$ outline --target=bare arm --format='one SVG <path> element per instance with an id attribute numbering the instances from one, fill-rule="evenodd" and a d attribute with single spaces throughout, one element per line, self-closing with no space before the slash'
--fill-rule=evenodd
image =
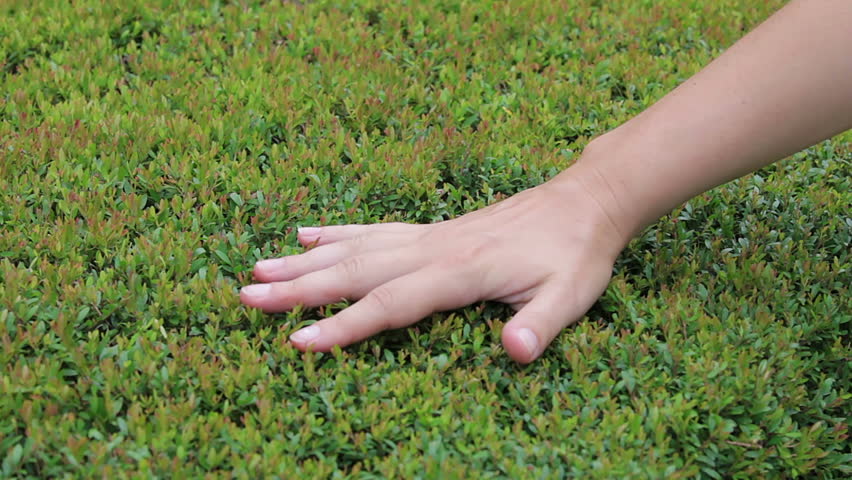
<path id="1" fill-rule="evenodd" d="M 734 45 L 716 60 L 643 113 L 596 141 L 588 150 L 583 161 L 564 173 L 571 176 L 581 173 L 592 179 L 595 187 L 629 236 L 692 196 L 778 160 L 819 141 L 852 128 L 852 2 L 845 0 L 795 0 Z"/>
<path id="2" fill-rule="evenodd" d="M 290 336 L 296 348 L 323 351 L 357 342 L 386 329 L 408 326 L 433 312 L 461 307 L 481 299 L 507 302 L 518 312 L 502 331 L 503 344 L 511 357 L 525 363 L 537 359 L 560 330 L 580 318 L 606 289 L 616 256 L 639 230 L 690 197 L 852 127 L 852 0 L 794 0 L 699 73 L 647 110 L 619 128 L 593 141 L 576 164 L 546 183 L 491 206 L 452 220 L 431 225 L 388 224 L 328 226 L 300 231 L 299 242 L 320 245 L 304 254 L 259 262 L 255 267 L 256 284 L 242 288 L 242 302 L 269 311 L 287 310 L 299 304 L 317 306 L 347 298 L 359 300 L 351 306 Z"/>

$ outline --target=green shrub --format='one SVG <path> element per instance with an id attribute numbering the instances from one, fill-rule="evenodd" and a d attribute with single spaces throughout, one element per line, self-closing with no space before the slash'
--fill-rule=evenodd
<path id="1" fill-rule="evenodd" d="M 390 221 L 429 222 L 452 217 L 542 182 L 573 161 L 591 137 L 611 129 L 654 102 L 776 9 L 782 0 L 514 2 L 147 1 L 101 2 L 4 2 L 0 8 L 0 464 L 4 477 L 395 477 L 839 478 L 852 474 L 852 447 L 849 440 L 852 270 L 852 136 L 849 132 L 689 202 L 644 232 L 620 257 L 612 285 L 583 322 L 565 331 L 539 361 L 525 368 L 510 361 L 499 345 L 499 331 L 512 312 L 486 303 L 433 317 L 413 328 L 385 334 L 334 354 L 301 354 L 286 343 L 289 332 L 342 306 L 267 316 L 240 306 L 236 294 L 256 260 L 296 252 L 296 225 Z"/>

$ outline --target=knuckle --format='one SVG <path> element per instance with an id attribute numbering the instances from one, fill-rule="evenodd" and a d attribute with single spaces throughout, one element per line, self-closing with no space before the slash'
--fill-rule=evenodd
<path id="1" fill-rule="evenodd" d="M 396 294 L 390 289 L 384 286 L 380 286 L 369 293 L 365 300 L 378 311 L 383 312 L 391 312 L 394 310 Z"/>
<path id="2" fill-rule="evenodd" d="M 365 259 L 360 256 L 352 256 L 354 257 L 349 257 L 339 262 L 335 267 L 336 273 L 346 279 L 352 279 L 359 278 L 363 273 L 365 269 Z"/>
<path id="3" fill-rule="evenodd" d="M 354 236 L 347 240 L 345 244 L 346 250 L 349 254 L 357 254 L 361 252 L 365 251 L 369 241 L 367 234 L 360 234 Z"/>

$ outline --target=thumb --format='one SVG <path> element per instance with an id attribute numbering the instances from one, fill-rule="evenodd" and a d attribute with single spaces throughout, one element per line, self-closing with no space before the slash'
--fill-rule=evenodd
<path id="1" fill-rule="evenodd" d="M 538 358 L 561 330 L 579 319 L 592 305 L 578 304 L 576 296 L 565 286 L 551 283 L 543 288 L 534 298 L 518 311 L 514 317 L 504 327 L 502 331 L 502 342 L 509 356 L 520 363 L 527 364 Z"/>

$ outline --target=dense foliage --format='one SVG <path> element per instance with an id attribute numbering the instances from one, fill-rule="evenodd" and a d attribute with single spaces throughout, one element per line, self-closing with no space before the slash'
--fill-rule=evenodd
<path id="1" fill-rule="evenodd" d="M 286 343 L 288 333 L 343 306 L 268 316 L 241 307 L 236 294 L 257 259 L 296 252 L 295 226 L 397 220 L 421 223 L 450 218 L 541 182 L 574 161 L 590 138 L 620 124 L 665 94 L 783 4 L 782 0 L 441 1 L 39 1 L 10 0 L 0 8 L 0 477 L 160 477 L 219 476 L 457 478 L 527 477 L 670 478 L 844 477 L 852 473 L 848 414 L 851 402 L 852 136 L 849 132 L 689 202 L 644 232 L 620 257 L 613 283 L 585 320 L 561 334 L 542 359 L 525 368 L 512 362 L 500 349 L 499 330 L 512 313 L 501 305 L 474 305 L 330 354 L 301 354 Z"/>

